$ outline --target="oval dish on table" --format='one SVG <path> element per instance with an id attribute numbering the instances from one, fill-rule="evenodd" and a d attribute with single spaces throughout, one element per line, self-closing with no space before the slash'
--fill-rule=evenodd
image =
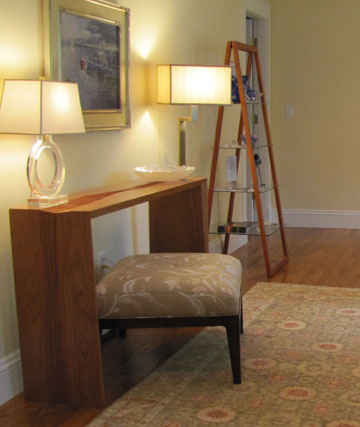
<path id="1" fill-rule="evenodd" d="M 177 166 L 169 165 L 159 166 L 153 165 L 151 166 L 140 166 L 135 168 L 134 172 L 141 178 L 148 181 L 176 181 L 184 178 L 190 175 L 195 169 L 195 167 L 189 166 Z"/>

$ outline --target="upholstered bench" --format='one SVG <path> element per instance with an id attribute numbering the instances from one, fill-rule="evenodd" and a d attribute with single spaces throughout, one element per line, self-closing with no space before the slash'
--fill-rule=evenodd
<path id="1" fill-rule="evenodd" d="M 228 255 L 201 253 L 157 253 L 131 256 L 121 259 L 111 271 L 96 287 L 99 322 L 100 329 L 114 329 L 165 327 L 204 326 L 222 326 L 226 327 L 234 383 L 241 383 L 240 354 L 240 332 L 242 332 L 242 313 L 241 290 L 242 268 L 239 260 Z"/>

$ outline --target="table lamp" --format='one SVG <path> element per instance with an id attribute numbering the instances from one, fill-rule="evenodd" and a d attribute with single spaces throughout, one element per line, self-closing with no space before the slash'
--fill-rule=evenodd
<path id="1" fill-rule="evenodd" d="M 41 80 L 5 80 L 0 108 L 0 133 L 38 135 L 38 138 L 32 148 L 27 161 L 27 177 L 31 192 L 27 205 L 42 207 L 52 206 L 68 202 L 68 196 L 59 194 L 65 179 L 65 169 L 62 155 L 59 148 L 52 140 L 52 134 L 59 134 L 84 133 L 85 131 L 77 84 L 73 83 Z M 43 184 L 39 176 L 39 159 L 46 151 L 54 161 L 54 174 L 50 184 Z"/>
<path id="2" fill-rule="evenodd" d="M 190 105 L 191 110 L 190 117 L 180 117 L 178 121 L 179 125 L 179 164 L 182 165 L 186 164 L 186 122 L 197 121 L 198 112 L 197 105 L 231 105 L 232 101 L 231 96 L 231 66 L 205 66 L 183 65 L 157 65 L 157 102 L 161 104 L 184 105 Z"/>

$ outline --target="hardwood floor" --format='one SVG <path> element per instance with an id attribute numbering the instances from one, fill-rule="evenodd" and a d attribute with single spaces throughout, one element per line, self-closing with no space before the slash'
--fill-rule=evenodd
<path id="1" fill-rule="evenodd" d="M 256 282 L 265 281 L 284 282 L 323 286 L 360 287 L 360 230 L 332 229 L 288 228 L 286 232 L 290 261 L 284 268 L 271 279 L 266 278 L 260 238 L 251 238 L 248 244 L 232 254 L 241 260 L 243 267 L 243 293 L 247 292 Z M 157 368 L 164 361 L 199 332 L 200 328 L 180 328 L 176 329 L 129 330 L 126 338 L 113 338 L 103 345 L 103 356 L 107 403 L 111 403 Z M 91 408 L 77 407 L 67 405 L 25 401 L 21 394 L 0 407 L 0 426 L 12 427 L 41 426 L 83 426 L 103 410 Z M 271 253 L 275 259 L 280 255 L 280 243 L 278 234 L 271 237 L 270 241 Z"/>
<path id="2" fill-rule="evenodd" d="M 260 239 L 252 237 L 248 244 L 241 248 L 233 254 L 242 261 L 243 269 L 243 284 L 242 288 L 244 293 L 252 286 L 258 282 L 263 281 L 317 285 L 344 287 L 360 287 L 360 230 L 342 229 L 287 228 L 286 232 L 290 262 L 284 267 L 271 279 L 267 279 L 265 273 Z M 269 246 L 274 257 L 280 259 L 281 251 L 279 234 L 277 233 L 270 238 Z"/>

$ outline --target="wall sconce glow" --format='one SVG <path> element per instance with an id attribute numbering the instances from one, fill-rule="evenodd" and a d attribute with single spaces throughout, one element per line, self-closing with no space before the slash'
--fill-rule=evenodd
<path id="1" fill-rule="evenodd" d="M 19 65 L 23 59 L 21 54 L 15 45 L 10 47 L 8 43 L 4 44 L 5 45 L 0 44 L 0 66 L 5 68 L 9 67 L 13 67 Z"/>
<path id="2" fill-rule="evenodd" d="M 185 131 L 186 121 L 196 121 L 198 113 L 196 105 L 231 105 L 232 101 L 231 96 L 231 66 L 205 66 L 183 65 L 157 65 L 157 102 L 162 104 L 183 105 L 191 105 L 191 113 L 190 117 L 179 117 L 179 165 L 186 164 L 186 152 Z"/>
<path id="3" fill-rule="evenodd" d="M 152 126 L 153 128 L 153 122 L 150 115 L 148 111 L 146 110 L 141 117 L 139 121 L 139 126 L 145 126 L 147 127 Z"/>
<path id="4" fill-rule="evenodd" d="M 153 120 L 149 112 L 146 110 L 141 116 L 139 120 L 138 121 L 137 126 L 136 128 L 140 131 L 141 131 L 142 135 L 146 135 L 148 137 L 153 136 L 157 137 L 157 128 L 154 124 Z"/>
<path id="5" fill-rule="evenodd" d="M 159 158 L 159 154 L 154 158 L 155 153 L 159 153 L 159 147 L 160 139 L 158 133 L 158 128 L 155 124 L 151 115 L 148 110 L 143 110 L 138 119 L 135 121 L 136 125 L 134 129 L 137 140 L 142 141 L 146 141 L 146 143 L 141 145 L 142 154 L 147 158 L 150 163 L 155 163 Z"/>
<path id="6" fill-rule="evenodd" d="M 137 49 L 139 54 L 143 59 L 147 59 L 149 55 L 153 48 L 153 43 L 149 40 L 145 41 L 144 41 L 141 46 Z"/>
<path id="7" fill-rule="evenodd" d="M 134 40 L 133 41 L 135 49 L 138 53 L 143 59 L 147 59 L 152 51 L 154 50 L 155 45 L 158 38 L 157 32 L 148 27 L 147 29 L 137 33 L 133 36 Z"/>
<path id="8" fill-rule="evenodd" d="M 61 153 L 59 148 L 52 140 L 51 134 L 58 134 L 81 133 L 85 132 L 77 84 L 71 83 L 35 80 L 5 80 L 0 109 L 0 133 L 40 135 L 38 139 L 33 146 L 28 158 L 27 167 L 27 177 L 31 191 L 31 195 L 27 202 L 31 205 L 40 206 L 51 206 L 67 202 L 67 196 L 59 194 L 65 178 L 65 170 Z M 54 175 L 49 185 L 43 184 L 39 177 L 39 161 L 42 154 L 49 151 L 55 163 Z"/>

